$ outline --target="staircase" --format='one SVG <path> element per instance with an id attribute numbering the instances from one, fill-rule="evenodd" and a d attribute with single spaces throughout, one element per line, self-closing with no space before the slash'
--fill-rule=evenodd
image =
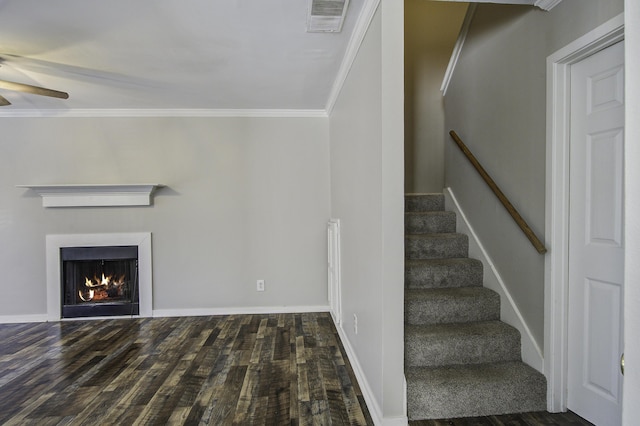
<path id="1" fill-rule="evenodd" d="M 480 416 L 546 410 L 546 381 L 543 375 L 521 361 L 520 334 L 516 329 L 500 321 L 500 300 L 498 294 L 482 286 L 483 273 L 481 261 L 468 258 L 468 236 L 456 233 L 456 213 L 444 211 L 444 196 L 440 194 L 406 194 L 405 199 L 405 372 L 407 383 L 408 416 L 410 420 Z"/>

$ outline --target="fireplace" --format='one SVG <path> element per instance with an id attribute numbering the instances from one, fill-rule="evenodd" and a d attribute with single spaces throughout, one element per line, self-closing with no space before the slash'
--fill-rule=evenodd
<path id="1" fill-rule="evenodd" d="M 68 318 L 102 316 L 139 315 L 138 268 L 138 246 L 104 246 L 102 247 L 62 247 L 60 255 L 62 276 L 60 281 L 62 294 L 61 301 L 61 318 Z"/>
<path id="2" fill-rule="evenodd" d="M 152 286 L 151 233 L 116 233 L 114 234 L 83 234 L 47 235 L 46 240 L 47 276 L 47 316 L 50 321 L 73 318 L 128 316 L 152 317 Z"/>

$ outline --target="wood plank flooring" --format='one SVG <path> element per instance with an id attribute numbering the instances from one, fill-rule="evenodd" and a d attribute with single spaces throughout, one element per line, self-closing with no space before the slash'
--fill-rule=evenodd
<path id="1" fill-rule="evenodd" d="M 548 426 L 593 426 L 593 424 L 580 417 L 571 411 L 564 413 L 558 413 L 538 412 L 492 416 L 466 418 L 431 420 L 410 421 L 408 426 L 539 426 L 543 425 Z"/>
<path id="2" fill-rule="evenodd" d="M 90 320 L 43 323 L 0 325 L 0 425 L 191 425 L 201 424 L 224 425 L 283 425 L 372 425 L 371 418 L 330 316 L 326 313 L 243 315 L 202 317 Z"/>

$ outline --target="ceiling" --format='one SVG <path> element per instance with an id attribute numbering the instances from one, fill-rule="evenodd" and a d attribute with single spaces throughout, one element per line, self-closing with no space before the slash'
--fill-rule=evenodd
<path id="1" fill-rule="evenodd" d="M 296 110 L 323 112 L 327 108 L 351 39 L 359 40 L 364 29 L 359 19 L 371 13 L 379 0 L 351 0 L 341 33 L 306 33 L 308 0 L 122 0 L 96 1 L 78 0 L 0 0 L 0 79 L 44 87 L 69 93 L 69 99 L 64 100 L 20 93 L 1 89 L 0 94 L 13 104 L 0 107 L 0 116 L 91 111 L 124 111 L 131 116 L 133 110 L 175 110 L 234 111 Z M 535 5 L 549 10 L 561 0 L 475 0 L 481 2 Z"/>
<path id="2" fill-rule="evenodd" d="M 71 98 L 64 100 L 0 90 L 0 95 L 8 99 L 13 105 L 2 107 L 1 114 L 12 110 L 159 109 L 247 109 L 324 110 L 357 21 L 366 0 L 351 0 L 342 33 L 306 33 L 307 0 L 115 0 L 103 1 L 71 0 L 0 0 L 0 78 L 68 92 Z"/>

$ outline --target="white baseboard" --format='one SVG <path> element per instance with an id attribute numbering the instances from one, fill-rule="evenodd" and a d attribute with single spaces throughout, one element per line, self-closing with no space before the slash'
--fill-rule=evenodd
<path id="1" fill-rule="evenodd" d="M 522 358 L 525 363 L 544 374 L 544 357 L 541 349 L 534 339 L 532 334 L 495 266 L 461 208 L 450 187 L 444 190 L 446 209 L 456 213 L 457 231 L 469 235 L 469 257 L 475 258 L 483 262 L 484 278 L 484 286 L 499 293 L 501 302 L 501 320 L 519 330 L 521 336 Z"/>
<path id="2" fill-rule="evenodd" d="M 408 416 L 391 417 L 384 418 L 380 406 L 375 398 L 367 379 L 363 371 L 356 354 L 346 334 L 340 325 L 335 325 L 347 356 L 355 375 L 372 419 L 375 425 L 390 426 L 406 426 L 408 423 Z M 405 392 L 405 400 L 406 398 L 406 390 Z"/>
<path id="3" fill-rule="evenodd" d="M 199 316 L 234 315 L 268 314 L 289 313 L 327 312 L 331 311 L 328 305 L 317 305 L 315 306 L 278 306 L 272 307 L 268 306 L 248 307 L 231 307 L 209 308 L 177 309 L 161 309 L 153 310 L 152 317 L 174 317 Z"/>
<path id="4" fill-rule="evenodd" d="M 176 317 L 199 316 L 258 314 L 299 313 L 322 312 L 330 312 L 329 305 L 318 305 L 316 306 L 287 306 L 265 307 L 245 307 L 211 308 L 179 309 L 161 309 L 152 311 L 152 317 Z M 0 316 L 0 324 L 9 323 L 20 323 L 43 322 L 49 321 L 47 314 L 36 314 L 34 315 L 10 315 Z M 105 319 L 144 318 L 141 316 L 136 315 L 134 316 L 114 316 L 88 317 L 64 319 L 59 319 L 66 321 L 96 319 Z"/>
<path id="5" fill-rule="evenodd" d="M 35 314 L 31 315 L 6 315 L 0 316 L 0 324 L 21 323 L 46 322 L 47 322 L 47 314 Z"/>

